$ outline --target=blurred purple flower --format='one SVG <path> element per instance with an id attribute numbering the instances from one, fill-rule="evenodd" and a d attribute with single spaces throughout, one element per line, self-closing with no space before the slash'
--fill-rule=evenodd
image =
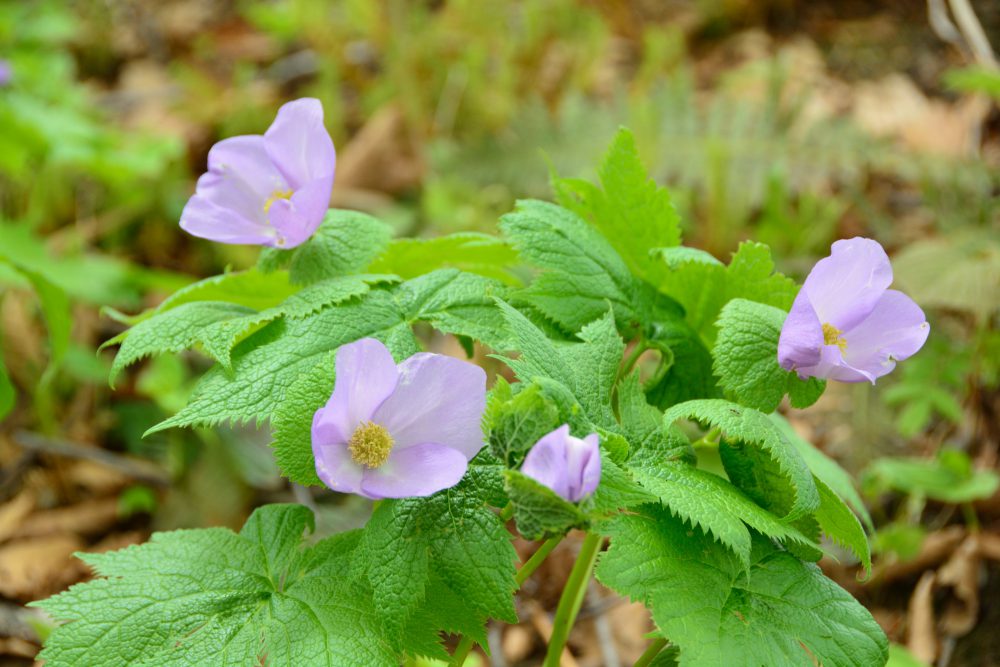
<path id="1" fill-rule="evenodd" d="M 8 60 L 0 59 L 0 87 L 5 87 L 11 83 L 13 76 L 13 70 L 11 65 Z"/>
<path id="2" fill-rule="evenodd" d="M 581 439 L 569 435 L 569 425 L 563 425 L 540 439 L 527 454 L 521 469 L 522 473 L 550 489 L 569 502 L 578 502 L 595 491 L 601 479 L 601 461 L 599 447 L 599 436 L 594 432 Z"/>
<path id="3" fill-rule="evenodd" d="M 191 235 L 229 244 L 252 244 L 291 249 L 307 240 L 321 223 L 328 209 L 333 183 L 336 158 L 333 143 L 323 124 L 323 109 L 318 99 L 304 98 L 282 105 L 275 120 L 264 135 L 239 136 L 225 139 L 214 145 L 208 154 L 208 171 L 199 178 L 195 194 L 188 202 L 181 215 L 180 226 Z"/>
<path id="4" fill-rule="evenodd" d="M 336 354 L 336 382 L 329 402 L 315 413 L 312 426 L 312 443 L 318 477 L 331 489 L 375 499 L 426 496 L 456 485 L 465 474 L 468 463 L 485 445 L 480 423 L 485 406 L 485 372 L 476 365 L 439 354 L 419 353 L 396 365 L 388 349 L 376 339 L 367 338 L 342 346 Z"/>
<path id="5" fill-rule="evenodd" d="M 782 368 L 796 371 L 800 378 L 817 377 L 846 382 L 872 382 L 893 370 L 897 361 L 906 359 L 922 347 L 930 331 L 923 312 L 915 302 L 899 291 L 887 289 L 892 281 L 892 269 L 884 249 L 874 240 L 858 237 L 852 239 L 835 241 L 830 256 L 819 261 L 813 268 L 794 302 L 781 331 L 778 347 L 778 360 Z"/>

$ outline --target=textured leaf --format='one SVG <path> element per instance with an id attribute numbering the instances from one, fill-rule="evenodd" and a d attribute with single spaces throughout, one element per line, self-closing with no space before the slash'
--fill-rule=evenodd
<path id="1" fill-rule="evenodd" d="M 867 508 L 858 492 L 850 475 L 834 460 L 796 433 L 787 420 L 779 414 L 773 414 L 769 417 L 796 448 L 814 475 L 821 480 L 853 509 L 861 518 L 869 529 L 873 529 L 873 524 Z"/>
<path id="2" fill-rule="evenodd" d="M 602 471 L 600 483 L 591 500 L 587 505 L 590 509 L 599 514 L 614 514 L 619 511 L 650 503 L 657 503 L 658 498 L 638 484 L 634 479 L 630 469 L 625 469 L 614 463 L 606 453 L 602 455 Z"/>
<path id="3" fill-rule="evenodd" d="M 585 521 L 585 516 L 576 505 L 568 502 L 551 490 L 517 471 L 509 470 L 505 472 L 506 489 L 514 508 L 514 516 L 519 531 L 523 537 L 529 540 L 538 540 L 553 534 L 561 534 Z"/>
<path id="4" fill-rule="evenodd" d="M 238 344 L 232 352 L 232 375 L 219 365 L 209 370 L 198 383 L 186 407 L 174 416 L 154 427 L 150 433 L 174 426 L 210 425 L 228 421 L 268 420 L 283 401 L 287 390 L 302 374 L 311 370 L 324 355 L 346 343 L 366 337 L 374 337 L 383 341 L 398 358 L 417 352 L 416 342 L 395 301 L 387 291 L 376 290 L 355 301 L 321 311 L 315 315 L 298 319 L 274 321 Z"/>
<path id="5" fill-rule="evenodd" d="M 202 301 L 228 302 L 232 304 L 241 305 L 257 311 L 264 310 L 280 303 L 300 289 L 290 283 L 287 272 L 277 272 L 269 274 L 263 274 L 253 268 L 247 271 L 229 272 L 202 280 L 182 288 L 163 301 L 157 308 L 137 317 L 136 322 L 187 303 Z"/>
<path id="6" fill-rule="evenodd" d="M 663 292 L 680 302 L 687 314 L 687 320 L 709 345 L 714 343 L 716 333 L 714 325 L 722 308 L 733 298 L 742 298 L 788 310 L 797 292 L 797 286 L 793 281 L 778 273 L 773 273 L 774 265 L 766 245 L 745 241 L 739 247 L 728 266 L 707 261 L 701 257 L 692 257 L 678 264 L 671 254 L 663 260 L 670 270 L 665 273 L 663 281 L 657 285 Z"/>
<path id="7" fill-rule="evenodd" d="M 605 316 L 583 327 L 577 337 L 584 342 L 563 346 L 560 350 L 569 367 L 573 370 L 575 378 L 575 394 L 581 405 L 599 425 L 606 427 L 615 426 L 616 422 L 611 406 L 612 392 L 617 379 L 624 351 L 624 344 L 616 329 L 612 314 L 608 312 Z"/>
<path id="8" fill-rule="evenodd" d="M 291 254 L 289 272 L 292 282 L 300 284 L 314 283 L 328 278 L 359 273 L 365 270 L 386 248 L 390 239 L 390 228 L 384 223 L 368 215 L 355 211 L 333 209 L 327 212 L 323 222 L 310 239 L 293 250 L 283 251 Z"/>
<path id="9" fill-rule="evenodd" d="M 742 468 L 726 466 L 731 480 L 755 500 L 789 522 L 815 511 L 819 504 L 819 497 L 811 472 L 797 450 L 767 416 L 755 410 L 716 398 L 686 402 L 669 409 L 664 415 L 664 423 L 668 426 L 680 418 L 696 419 L 720 428 L 724 437 L 723 444 L 730 444 L 730 451 L 737 452 L 742 444 L 752 449 L 746 453 L 747 460 L 753 461 Z M 780 510 L 769 506 L 772 497 L 788 498 L 787 506 Z M 774 468 L 764 475 L 763 463 L 765 459 L 773 462 Z M 759 451 L 764 458 L 749 459 L 753 450 Z"/>
<path id="10" fill-rule="evenodd" d="M 245 306 L 225 302 L 209 301 L 196 301 L 186 303 L 162 312 L 140 322 L 112 342 L 121 340 L 121 345 L 112 365 L 109 381 L 113 385 L 116 378 L 125 367 L 145 357 L 168 352 L 178 352 L 192 347 L 200 341 L 202 335 L 210 325 L 242 318 L 256 314 Z"/>
<path id="11" fill-rule="evenodd" d="M 683 459 L 693 463 L 694 453 L 687 439 L 682 435 L 665 428 L 660 411 L 648 404 L 640 384 L 638 372 L 633 372 L 618 385 L 618 409 L 624 434 L 630 445 L 631 456 L 635 460 L 652 461 Z"/>
<path id="12" fill-rule="evenodd" d="M 414 641 L 420 647 L 427 647 L 425 639 L 404 636 L 400 631 L 425 606 L 432 609 L 438 604 L 437 585 L 432 580 L 436 575 L 453 596 L 445 596 L 444 604 L 455 605 L 460 600 L 466 619 L 480 627 L 489 617 L 513 623 L 517 619 L 513 604 L 515 552 L 509 534 L 500 518 L 486 506 L 473 485 L 466 481 L 458 486 L 428 497 L 386 501 L 380 503 L 364 533 L 358 566 L 363 568 L 371 585 L 382 623 L 397 632 L 406 649 Z M 427 618 L 417 624 L 426 627 Z M 439 627 L 432 630 L 446 630 L 450 627 Z"/>
<path id="13" fill-rule="evenodd" d="M 661 376 L 651 379 L 646 389 L 647 396 L 651 403 L 661 408 L 666 408 L 684 401 L 705 398 L 714 398 L 721 395 L 713 375 L 711 355 L 695 330 L 683 320 L 660 321 L 651 331 L 647 339 L 651 346 L 670 358 L 670 363 Z"/>
<path id="14" fill-rule="evenodd" d="M 680 667 L 757 667 L 766 666 L 813 667 L 817 662 L 827 667 L 881 667 L 888 656 L 888 640 L 870 614 L 849 594 L 825 577 L 815 565 L 803 563 L 788 553 L 776 549 L 764 538 L 754 536 L 749 570 L 737 556 L 708 537 L 669 515 L 665 509 L 648 507 L 642 515 L 622 515 L 609 521 L 603 530 L 611 535 L 611 547 L 600 560 L 596 572 L 601 583 L 650 607 L 656 626 L 680 648 Z"/>
<path id="15" fill-rule="evenodd" d="M 826 484 L 817 476 L 815 481 L 820 497 L 820 505 L 815 514 L 815 518 L 822 530 L 830 539 L 853 552 L 861 562 L 867 572 L 871 573 L 871 555 L 869 543 L 864 530 L 859 520 L 844 501 Z"/>
<path id="16" fill-rule="evenodd" d="M 713 352 L 715 373 L 720 379 L 720 384 L 737 402 L 764 412 L 774 412 L 786 392 L 795 395 L 797 407 L 806 407 L 820 397 L 826 382 L 813 378 L 803 381 L 793 372 L 783 370 L 778 364 L 777 355 L 778 340 L 787 313 L 779 308 L 743 299 L 733 299 L 723 307 L 718 322 L 719 333 Z"/>
<path id="17" fill-rule="evenodd" d="M 392 240 L 385 252 L 367 269 L 375 272 L 396 274 L 408 280 L 441 268 L 453 268 L 487 277 L 510 284 L 515 282 L 509 270 L 516 264 L 517 254 L 508 244 L 494 236 L 471 232 L 465 232 L 433 238 L 405 238 Z"/>
<path id="18" fill-rule="evenodd" d="M 659 499 L 674 515 L 712 536 L 731 549 L 749 568 L 751 547 L 751 533 L 746 526 L 777 540 L 796 542 L 810 547 L 814 544 L 804 535 L 752 501 L 726 480 L 718 476 L 682 463 L 666 462 L 654 468 L 632 469 L 636 480 Z"/>
<path id="19" fill-rule="evenodd" d="M 284 400 L 275 408 L 272 433 L 272 446 L 277 464 L 283 475 L 296 483 L 308 486 L 321 486 L 322 482 L 317 476 L 311 438 L 312 420 L 316 410 L 328 401 L 332 393 L 335 380 L 335 352 L 331 351 L 319 357 L 314 367 L 306 371 L 288 387 Z"/>
<path id="20" fill-rule="evenodd" d="M 292 505 L 272 505 L 257 510 L 239 535 L 221 527 L 156 534 L 145 544 L 103 554 L 84 555 L 100 577 L 37 604 L 57 619 L 73 621 L 55 629 L 40 657 L 51 667 L 123 667 L 130 664 L 146 667 L 241 667 L 262 663 L 275 667 L 366 665 L 397 665 L 398 658 L 381 635 L 367 591 L 343 576 L 356 534 L 343 534 L 301 552 L 302 529 L 312 525 L 308 510 Z"/>
<path id="21" fill-rule="evenodd" d="M 544 270 L 519 296 L 569 332 L 577 332 L 585 325 L 603 316 L 611 305 L 620 324 L 636 320 L 634 309 L 636 284 L 626 265 L 606 240 L 573 212 L 549 203 L 533 200 L 519 201 L 514 212 L 504 215 L 501 220 L 501 229 L 524 260 Z"/>
<path id="22" fill-rule="evenodd" d="M 635 275 L 646 280 L 655 280 L 662 265 L 650 256 L 651 249 L 678 245 L 680 241 L 679 218 L 668 191 L 651 180 L 640 158 L 633 133 L 622 127 L 617 133 L 598 171 L 601 189 L 576 181 L 568 181 L 561 186 L 574 192 L 583 200 L 579 211 L 586 211 L 591 222 L 611 244 Z"/>
<path id="23" fill-rule="evenodd" d="M 544 396 L 540 386 L 536 384 L 517 383 L 518 391 L 515 395 L 511 387 L 502 377 L 498 377 L 496 383 L 489 393 L 486 411 L 484 415 L 484 428 L 490 448 L 494 456 L 510 465 L 516 465 L 527 451 L 543 436 L 560 426 L 558 409 Z"/>
<path id="24" fill-rule="evenodd" d="M 407 322 L 425 321 L 440 331 L 474 338 L 496 349 L 503 349 L 506 345 L 502 315 L 495 305 L 495 298 L 505 296 L 506 288 L 495 280 L 453 269 L 441 269 L 403 283 L 397 291 L 397 299 Z"/>

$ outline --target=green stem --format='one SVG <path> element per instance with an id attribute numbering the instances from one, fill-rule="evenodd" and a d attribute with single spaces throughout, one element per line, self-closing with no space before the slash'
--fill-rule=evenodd
<path id="1" fill-rule="evenodd" d="M 514 507 L 512 502 L 510 502 L 500 511 L 499 515 L 500 519 L 505 523 L 510 520 L 514 513 Z"/>
<path id="2" fill-rule="evenodd" d="M 515 577 L 516 587 L 519 588 L 544 561 L 551 552 L 562 540 L 564 536 L 560 535 L 550 538 L 543 543 L 529 559 L 522 564 Z M 474 644 L 474 640 L 465 635 L 461 640 L 452 656 L 449 667 L 461 667 L 467 658 Z M 510 503 L 499 515 L 503 518 L 505 513 L 513 514 L 513 507 Z"/>
<path id="3" fill-rule="evenodd" d="M 464 664 L 474 644 L 474 640 L 467 636 L 464 636 L 457 647 L 449 663 L 449 667 L 462 667 Z"/>
<path id="4" fill-rule="evenodd" d="M 618 375 L 618 379 L 624 378 L 630 372 L 637 362 L 639 358 L 649 347 L 645 340 L 640 340 L 633 348 L 629 355 L 625 360 Z"/>
<path id="5" fill-rule="evenodd" d="M 651 643 L 647 649 L 634 664 L 633 667 L 647 667 L 665 647 L 668 643 L 666 639 L 662 638 L 657 638 Z"/>
<path id="6" fill-rule="evenodd" d="M 721 428 L 717 427 L 714 427 L 699 439 L 692 443 L 692 447 L 696 448 L 701 447 L 715 447 L 719 444 L 716 440 L 721 433 Z"/>
<path id="7" fill-rule="evenodd" d="M 516 574 L 515 580 L 518 588 L 525 582 L 542 563 L 556 546 L 561 542 L 564 536 L 562 535 L 550 538 L 543 543 L 527 561 L 521 566 Z"/>
<path id="8" fill-rule="evenodd" d="M 561 655 L 584 598 L 588 582 L 600 548 L 602 536 L 588 532 L 561 597 L 553 624 L 553 629 L 543 667 L 559 667 Z"/>

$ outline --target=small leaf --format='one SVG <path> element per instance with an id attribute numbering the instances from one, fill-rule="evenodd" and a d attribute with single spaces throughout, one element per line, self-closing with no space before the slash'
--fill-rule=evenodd
<path id="1" fill-rule="evenodd" d="M 517 471 L 509 470 L 504 474 L 507 493 L 514 506 L 514 516 L 520 533 L 528 540 L 542 540 L 546 535 L 561 534 L 585 521 L 586 517 L 577 506 L 563 499 L 550 489 Z"/>

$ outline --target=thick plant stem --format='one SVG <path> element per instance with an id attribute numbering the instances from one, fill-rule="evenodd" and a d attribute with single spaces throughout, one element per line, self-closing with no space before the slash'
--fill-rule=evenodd
<path id="1" fill-rule="evenodd" d="M 562 540 L 564 536 L 560 535 L 549 538 L 543 543 L 527 561 L 518 569 L 515 580 L 518 589 L 544 561 L 551 552 Z M 474 644 L 474 640 L 466 636 L 460 642 L 452 656 L 449 667 L 461 667 L 467 658 Z M 509 505 L 511 512 L 513 508 Z"/>
<path id="2" fill-rule="evenodd" d="M 598 554 L 602 540 L 600 535 L 588 533 L 584 541 L 561 597 L 553 624 L 553 629 L 543 667 L 559 667 L 561 655 L 584 598 L 588 582 Z"/>
<path id="3" fill-rule="evenodd" d="M 666 646 L 668 642 L 663 638 L 657 638 L 651 643 L 647 649 L 634 664 L 633 667 L 647 667 Z"/>

